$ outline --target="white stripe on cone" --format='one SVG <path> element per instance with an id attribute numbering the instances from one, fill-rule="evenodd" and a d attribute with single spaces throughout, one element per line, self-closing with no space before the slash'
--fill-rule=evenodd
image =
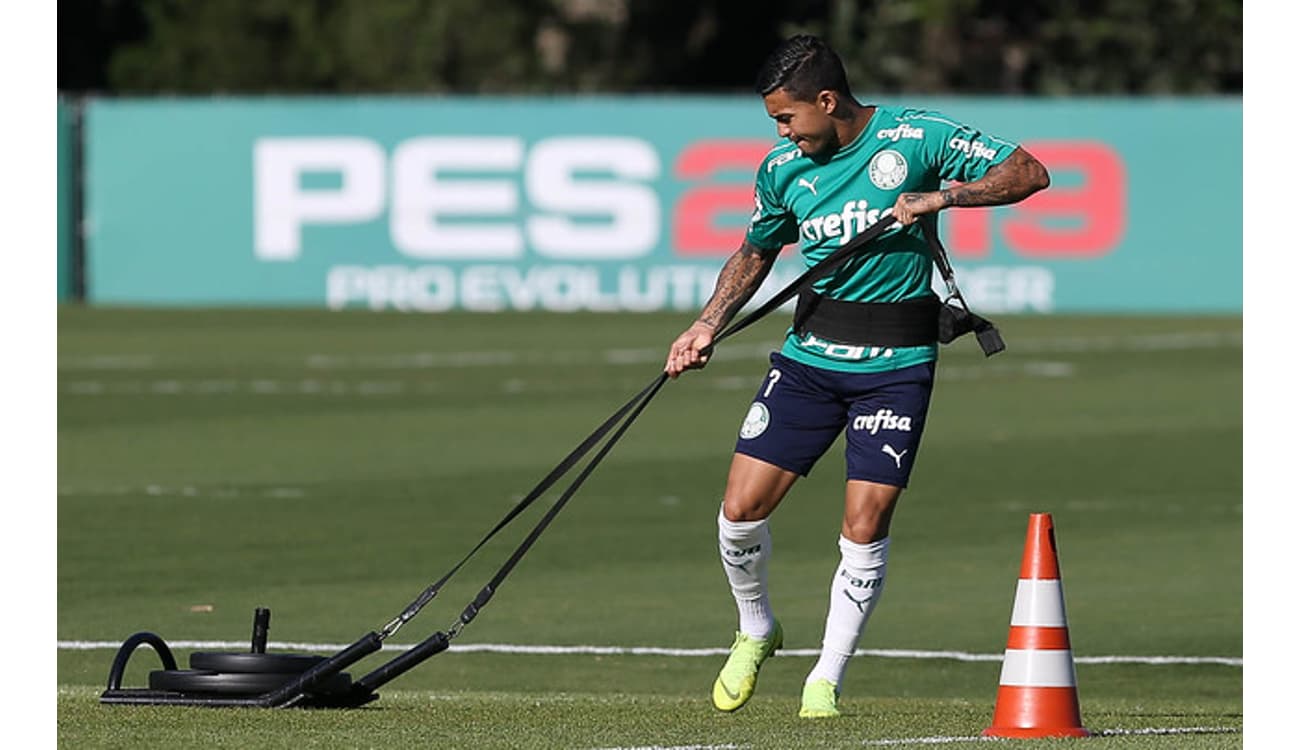
<path id="1" fill-rule="evenodd" d="M 1061 583 L 1059 579 L 1036 580 L 1032 579 L 1019 579 L 1011 619 L 1011 626 L 1046 627 L 1067 627 Z"/>
<path id="2" fill-rule="evenodd" d="M 1076 678 L 1071 650 L 1030 650 L 1006 649 L 999 684 L 1006 686 L 1031 687 L 1076 687 Z"/>

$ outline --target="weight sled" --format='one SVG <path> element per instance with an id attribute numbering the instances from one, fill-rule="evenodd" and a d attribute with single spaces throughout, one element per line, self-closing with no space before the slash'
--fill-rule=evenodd
<path id="1" fill-rule="evenodd" d="M 100 703 L 115 705 L 175 705 L 212 707 L 317 708 L 342 708 L 362 706 L 378 698 L 377 688 L 449 646 L 447 634 L 440 632 L 389 661 L 356 682 L 343 670 L 382 648 L 381 636 L 373 631 L 331 657 L 265 652 L 270 610 L 261 608 L 255 610 L 253 637 L 249 653 L 195 652 L 190 656 L 190 669 L 180 669 L 168 643 L 152 632 L 139 632 L 127 638 L 119 649 L 110 670 L 107 689 L 101 694 Z M 150 671 L 147 688 L 123 688 L 122 682 L 129 659 L 140 646 L 150 646 L 162 661 L 162 669 Z"/>

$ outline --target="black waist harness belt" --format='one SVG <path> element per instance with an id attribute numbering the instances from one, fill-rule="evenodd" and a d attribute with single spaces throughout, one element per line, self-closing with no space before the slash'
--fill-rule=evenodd
<path id="1" fill-rule="evenodd" d="M 794 317 L 794 332 L 801 336 L 809 334 L 834 343 L 891 347 L 920 346 L 934 344 L 939 338 L 939 299 L 932 295 L 895 303 L 875 303 L 853 302 L 832 299 L 808 290 L 800 294 Z"/>

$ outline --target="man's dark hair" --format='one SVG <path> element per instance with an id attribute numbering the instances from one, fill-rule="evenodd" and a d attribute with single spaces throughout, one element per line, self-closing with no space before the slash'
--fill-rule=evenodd
<path id="1" fill-rule="evenodd" d="M 786 40 L 770 53 L 758 72 L 755 89 L 761 96 L 765 96 L 782 87 L 797 101 L 812 101 L 821 90 L 832 90 L 847 96 L 851 96 L 845 71 L 839 56 L 820 38 L 809 35 L 796 35 Z"/>

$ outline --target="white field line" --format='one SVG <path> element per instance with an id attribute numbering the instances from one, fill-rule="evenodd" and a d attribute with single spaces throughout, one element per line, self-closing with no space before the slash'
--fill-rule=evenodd
<path id="1" fill-rule="evenodd" d="M 1223 734 L 1240 734 L 1243 729 L 1235 727 L 1184 727 L 1158 728 L 1093 730 L 1094 736 L 1163 735 Z M 931 736 L 925 737 L 895 738 L 863 741 L 861 746 L 874 747 L 888 746 L 937 745 L 971 742 L 1005 742 L 1005 738 L 980 736 Z M 750 746 L 746 745 L 723 744 L 725 745 L 686 745 L 664 746 L 656 745 L 598 748 L 594 750 L 741 750 Z"/>
<path id="2" fill-rule="evenodd" d="M 667 344 L 662 347 L 623 348 L 589 350 L 534 352 L 510 350 L 419 352 L 367 355 L 310 354 L 298 359 L 276 361 L 282 365 L 298 365 L 321 370 L 360 369 L 455 369 L 477 367 L 495 367 L 550 363 L 589 363 L 598 361 L 616 365 L 637 365 L 663 362 Z M 1167 333 L 1112 336 L 1076 336 L 1015 339 L 1009 348 L 1019 354 L 1074 353 L 1139 351 L 1170 351 L 1242 347 L 1243 333 L 1184 331 Z M 61 357 L 58 364 L 59 371 L 141 371 L 193 364 L 192 360 L 170 359 L 161 355 L 145 354 L 131 355 L 94 354 Z M 767 341 L 761 344 L 724 344 L 714 353 L 717 361 L 766 359 L 777 342 Z M 974 347 L 944 348 L 950 352 L 974 354 Z"/>
<path id="3" fill-rule="evenodd" d="M 355 381 L 321 378 L 224 378 L 105 380 L 82 378 L 63 381 L 59 391 L 76 396 L 222 396 L 233 395 L 344 397 L 387 397 L 434 394 L 442 390 L 438 383 L 372 379 Z M 429 370 L 473 368 L 522 368 L 533 365 L 602 363 L 612 365 L 646 366 L 662 362 L 663 350 L 648 348 L 618 348 L 592 351 L 544 352 L 478 351 L 401 353 L 377 355 L 346 355 L 308 354 L 304 359 L 277 363 L 325 372 L 380 370 Z M 1193 349 L 1241 347 L 1241 333 L 1176 332 L 1165 334 L 1027 339 L 1014 342 L 1016 354 L 1189 350 Z M 943 380 L 973 380 L 993 377 L 1070 378 L 1076 374 L 1075 364 L 1050 359 L 972 364 L 944 364 L 939 373 Z M 58 367 L 64 372 L 150 371 L 189 363 L 163 361 L 154 355 L 65 357 Z M 721 348 L 712 357 L 717 361 L 743 361 L 766 360 L 774 346 L 769 343 Z M 754 387 L 751 378 L 723 377 L 709 381 L 718 390 L 746 390 Z M 531 390 L 526 382 L 515 379 L 501 385 L 505 392 L 517 395 Z"/>
<path id="4" fill-rule="evenodd" d="M 1164 735 L 1223 734 L 1240 734 L 1243 729 L 1235 727 L 1151 727 L 1153 728 L 1088 730 L 1095 736 Z M 929 737 L 901 738 L 862 741 L 863 746 L 936 745 L 963 742 L 998 742 L 1007 741 L 1003 738 L 980 736 L 933 736 Z"/>
<path id="5" fill-rule="evenodd" d="M 149 396 L 172 397 L 248 395 L 258 396 L 361 397 L 391 398 L 396 396 L 436 394 L 446 392 L 445 387 L 433 382 L 416 382 L 364 380 L 355 382 L 317 379 L 278 379 L 260 377 L 247 379 L 210 379 L 112 380 L 78 379 L 64 382 L 59 390 L 73 396 Z M 1030 360 L 1022 362 L 948 366 L 941 368 L 940 375 L 943 380 L 972 380 L 992 377 L 1069 378 L 1075 375 L 1075 366 L 1066 362 Z M 752 390 L 756 382 L 753 377 L 726 376 L 707 379 L 707 384 L 719 391 Z M 512 394 L 535 392 L 538 388 L 521 379 L 510 379 L 501 384 L 502 391 Z"/>
<path id="6" fill-rule="evenodd" d="M 938 745 L 971 742 L 1004 742 L 1004 738 L 980 736 L 933 736 L 872 740 L 863 740 L 862 745 L 867 747 L 929 745 Z M 1177 727 L 1173 728 L 1150 728 L 1130 730 L 1125 729 L 1103 730 L 1094 732 L 1094 736 L 1153 735 L 1228 734 L 1240 734 L 1242 729 L 1234 727 Z M 720 750 L 725 748 L 731 750 L 741 750 L 750 746 L 726 744 L 724 745 L 690 745 L 662 746 L 656 745 L 600 748 L 595 750 Z"/>
<path id="7" fill-rule="evenodd" d="M 209 488 L 189 485 L 168 486 L 152 484 L 141 486 L 110 486 L 98 485 L 91 487 L 78 486 L 68 487 L 61 487 L 56 491 L 59 496 L 132 496 L 203 498 L 229 499 L 239 497 L 250 497 L 276 499 L 294 499 L 306 496 L 307 491 L 300 487 L 270 487 L 262 488 L 214 487 Z"/>
<path id="8" fill-rule="evenodd" d="M 594 750 L 739 750 L 749 746 L 731 744 L 711 744 L 675 745 L 671 746 L 651 745 L 624 747 L 598 748 Z"/>
<path id="9" fill-rule="evenodd" d="M 1241 733 L 1242 729 L 1234 727 L 1182 727 L 1180 728 L 1150 728 L 1128 729 L 1110 729 L 1096 730 L 1094 734 L 1105 736 L 1157 735 L 1196 734 L 1234 734 Z"/>
<path id="10" fill-rule="evenodd" d="M 890 739 L 866 740 L 861 743 L 865 746 L 923 745 L 937 745 L 964 742 L 999 741 L 999 738 L 976 736 L 933 736 L 929 737 L 899 738 Z"/>
<path id="11" fill-rule="evenodd" d="M 278 379 L 266 377 L 243 379 L 205 379 L 115 380 L 110 381 L 81 379 L 69 381 L 62 385 L 61 390 L 71 395 L 87 396 L 221 396 L 234 394 L 271 396 L 372 397 L 389 397 L 414 393 L 421 394 L 435 393 L 440 389 L 433 383 L 407 383 L 400 381 L 363 380 L 355 382 L 313 379 Z"/>
<path id="12" fill-rule="evenodd" d="M 703 657 L 724 656 L 729 652 L 727 648 L 687 648 L 572 645 L 454 644 L 449 647 L 450 652 L 538 655 L 662 656 L 677 657 Z M 1182 656 L 1075 656 L 1076 664 L 1097 664 L 1198 665 L 1213 664 L 1242 667 L 1242 658 Z M 856 655 L 886 658 L 929 660 L 953 660 L 967 662 L 1002 662 L 1003 654 L 979 654 L 955 651 L 900 650 L 896 649 L 858 649 Z M 302 643 L 298 642 L 268 642 L 268 648 L 301 652 L 337 653 L 351 644 Z M 169 642 L 169 647 L 176 649 L 230 649 L 245 651 L 249 641 L 213 641 L 189 640 Z M 57 642 L 59 650 L 80 651 L 118 649 L 122 643 L 118 641 L 93 641 L 67 640 Z M 820 654 L 819 649 L 783 649 L 776 652 L 775 656 L 811 657 Z M 384 644 L 382 651 L 398 651 L 407 649 L 415 644 Z"/>

